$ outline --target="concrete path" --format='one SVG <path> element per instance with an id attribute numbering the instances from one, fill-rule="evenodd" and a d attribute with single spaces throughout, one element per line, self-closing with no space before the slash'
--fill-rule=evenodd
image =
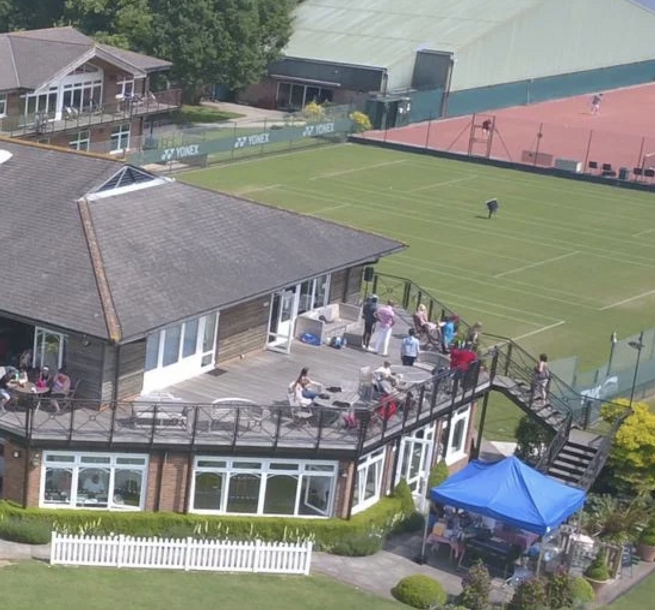
<path id="1" fill-rule="evenodd" d="M 258 127 L 269 126 L 273 124 L 283 124 L 288 113 L 282 111 L 265 109 L 233 103 L 223 102 L 215 102 L 203 101 L 201 105 L 227 112 L 244 115 L 238 118 L 229 120 L 229 123 L 222 124 L 223 126 L 236 124 L 240 127 Z M 216 128 L 219 124 L 213 123 L 211 124 L 206 124 L 206 126 Z"/>
<path id="2" fill-rule="evenodd" d="M 0 560 L 6 560 L 13 561 L 33 559 L 44 560 L 49 560 L 50 554 L 50 545 L 31 545 L 13 542 L 0 539 Z"/>

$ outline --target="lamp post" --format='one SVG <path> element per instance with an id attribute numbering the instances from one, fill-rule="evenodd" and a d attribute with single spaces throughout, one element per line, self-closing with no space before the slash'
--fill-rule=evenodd
<path id="1" fill-rule="evenodd" d="M 615 349 L 618 339 L 616 331 L 611 333 L 610 342 L 610 351 L 608 360 L 607 371 L 606 375 L 609 376 L 612 364 Z"/>
<path id="2" fill-rule="evenodd" d="M 643 336 L 644 332 L 642 331 L 637 341 L 629 341 L 628 344 L 631 348 L 637 350 L 637 356 L 634 373 L 630 397 L 629 407 L 632 408 L 636 388 L 638 372 L 640 361 L 641 352 L 644 347 L 643 340 Z"/>

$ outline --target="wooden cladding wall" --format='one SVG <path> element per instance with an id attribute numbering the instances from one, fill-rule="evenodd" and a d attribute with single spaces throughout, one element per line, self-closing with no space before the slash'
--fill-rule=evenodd
<path id="1" fill-rule="evenodd" d="M 359 303 L 364 270 L 364 266 L 358 266 L 333 273 L 331 277 L 330 290 L 330 303 L 343 302 L 355 304 Z"/>
<path id="2" fill-rule="evenodd" d="M 261 350 L 265 346 L 268 328 L 270 305 L 273 296 L 269 296 L 256 299 L 220 312 L 216 360 L 220 364 L 244 354 L 257 350 Z"/>
<path id="3" fill-rule="evenodd" d="M 116 371 L 116 350 L 120 348 L 119 359 L 119 373 L 118 390 L 116 399 L 121 400 L 139 395 L 142 390 L 145 367 L 146 339 L 122 345 L 118 348 L 108 345 L 105 351 L 105 360 L 102 372 L 102 400 L 109 401 L 114 399 L 113 393 Z"/>
<path id="4" fill-rule="evenodd" d="M 69 334 L 67 340 L 66 363 L 66 369 L 72 381 L 73 385 L 82 380 L 76 395 L 77 398 L 99 399 L 101 395 L 101 384 L 105 343 L 96 339 L 88 339 L 82 335 Z"/>

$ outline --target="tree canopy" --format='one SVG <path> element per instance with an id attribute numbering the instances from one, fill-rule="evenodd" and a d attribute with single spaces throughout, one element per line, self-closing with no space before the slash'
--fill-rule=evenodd
<path id="1" fill-rule="evenodd" d="M 188 95 L 194 97 L 205 84 L 218 83 L 231 90 L 238 91 L 257 81 L 265 74 L 266 66 L 280 55 L 291 34 L 292 10 L 296 4 L 295 0 L 168 0 L 30 0 L 26 9 L 25 0 L 0 0 L 0 31 L 8 31 L 70 25 L 102 42 L 153 55 L 173 62 L 170 78 L 183 86 Z"/>

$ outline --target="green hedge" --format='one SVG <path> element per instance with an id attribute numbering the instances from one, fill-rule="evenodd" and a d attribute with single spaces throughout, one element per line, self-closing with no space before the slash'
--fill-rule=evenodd
<path id="1" fill-rule="evenodd" d="M 44 525 L 61 533 L 97 535 L 120 534 L 144 537 L 154 536 L 173 537 L 215 538 L 237 540 L 290 541 L 313 541 L 317 549 L 329 551 L 335 545 L 345 540 L 375 534 L 383 538 L 413 513 L 414 508 L 403 488 L 399 486 L 394 495 L 380 500 L 376 505 L 354 516 L 350 520 L 334 519 L 308 519 L 269 517 L 188 515 L 164 512 L 127 512 L 29 508 L 25 509 L 7 501 L 0 502 L 0 538 L 6 528 L 11 530 L 12 539 L 17 540 L 16 530 L 43 531 Z"/>

